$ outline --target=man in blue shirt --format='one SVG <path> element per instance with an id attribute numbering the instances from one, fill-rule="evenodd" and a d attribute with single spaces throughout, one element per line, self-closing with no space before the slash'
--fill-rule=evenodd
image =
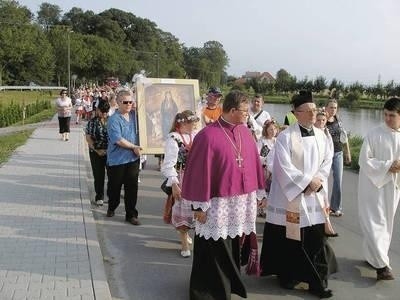
<path id="1" fill-rule="evenodd" d="M 132 110 L 133 98 L 130 91 L 122 90 L 117 94 L 117 100 L 119 107 L 117 111 L 109 118 L 107 126 L 108 136 L 107 161 L 108 187 L 108 194 L 109 200 L 107 213 L 107 217 L 111 217 L 115 215 L 115 210 L 120 203 L 121 186 L 124 185 L 124 189 L 125 193 L 124 198 L 125 209 L 126 213 L 125 220 L 134 225 L 140 225 L 138 218 L 138 212 L 136 208 L 138 188 L 138 179 L 141 147 L 138 145 L 139 141 L 137 130 L 136 113 Z"/>

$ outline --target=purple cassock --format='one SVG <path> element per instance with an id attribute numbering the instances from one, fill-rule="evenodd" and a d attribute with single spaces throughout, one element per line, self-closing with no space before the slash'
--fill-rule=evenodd
<path id="1" fill-rule="evenodd" d="M 206 202 L 215 197 L 230 197 L 249 193 L 265 187 L 264 174 L 255 142 L 249 130 L 244 124 L 236 125 L 228 123 L 221 118 L 219 120 L 209 125 L 200 131 L 194 139 L 192 147 L 185 168 L 185 178 L 182 184 L 182 197 L 187 200 L 192 201 Z"/>

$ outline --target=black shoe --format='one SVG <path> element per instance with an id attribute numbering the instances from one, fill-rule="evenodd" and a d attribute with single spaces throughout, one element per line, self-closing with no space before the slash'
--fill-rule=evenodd
<path id="1" fill-rule="evenodd" d="M 109 217 L 113 217 L 115 214 L 115 212 L 110 210 L 107 210 L 107 212 L 106 216 Z"/>
<path id="2" fill-rule="evenodd" d="M 324 289 L 309 289 L 309 292 L 314 295 L 320 298 L 321 299 L 325 298 L 329 298 L 333 296 L 332 290 L 326 288 Z"/>
<path id="3" fill-rule="evenodd" d="M 288 281 L 280 281 L 279 284 L 282 288 L 290 290 L 294 290 L 297 284 L 298 285 L 300 282 L 296 280 L 290 280 Z"/>
<path id="4" fill-rule="evenodd" d="M 126 222 L 132 223 L 131 224 L 136 226 L 141 225 L 140 220 L 139 222 L 138 218 L 134 217 L 130 218 L 126 218 L 126 220 L 125 218 Z"/>
<path id="5" fill-rule="evenodd" d="M 394 277 L 390 269 L 386 266 L 386 267 L 378 269 L 377 270 L 377 280 L 394 280 Z"/>
<path id="6" fill-rule="evenodd" d="M 337 237 L 340 235 L 337 233 L 325 233 L 325 236 L 328 237 Z"/>

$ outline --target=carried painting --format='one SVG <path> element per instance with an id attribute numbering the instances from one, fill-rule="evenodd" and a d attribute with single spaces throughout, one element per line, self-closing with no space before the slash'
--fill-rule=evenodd
<path id="1" fill-rule="evenodd" d="M 164 151 L 164 142 L 171 128 L 176 113 L 186 110 L 191 110 L 195 112 L 197 107 L 196 103 L 199 101 L 199 89 L 198 80 L 179 79 L 143 78 L 136 83 L 136 94 L 138 109 L 139 131 L 140 144 L 143 149 L 143 153 L 148 154 L 162 154 Z"/>

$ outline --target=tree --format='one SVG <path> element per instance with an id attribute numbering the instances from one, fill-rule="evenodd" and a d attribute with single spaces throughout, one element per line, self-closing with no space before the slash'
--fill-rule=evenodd
<path id="1" fill-rule="evenodd" d="M 199 65 L 200 67 L 201 54 L 201 50 L 200 48 L 192 47 L 188 48 L 184 47 L 183 50 L 183 62 L 185 71 L 188 78 L 200 78 L 201 71 Z"/>
<path id="2" fill-rule="evenodd" d="M 207 60 L 209 65 L 209 72 L 210 70 L 209 77 L 209 85 L 220 85 L 222 81 L 222 77 L 228 65 L 229 60 L 227 55 L 224 49 L 222 44 L 217 41 L 209 41 L 203 44 L 203 58 Z"/>
<path id="3" fill-rule="evenodd" d="M 365 89 L 364 85 L 357 81 L 351 84 L 347 87 L 349 92 L 358 92 L 360 96 L 361 95 L 364 93 Z"/>
<path id="4" fill-rule="evenodd" d="M 397 96 L 396 95 L 396 93 L 395 84 L 393 80 L 390 80 L 384 87 L 384 91 L 385 99 L 389 97 Z"/>
<path id="5" fill-rule="evenodd" d="M 326 80 L 325 77 L 321 76 L 318 76 L 314 79 L 313 86 L 315 92 L 319 93 L 327 88 Z"/>
<path id="6" fill-rule="evenodd" d="M 189 78 L 196 78 L 203 82 L 208 86 L 215 85 L 219 85 L 225 81 L 225 70 L 229 61 L 225 51 L 221 43 L 214 41 L 205 42 L 203 48 L 198 48 L 192 47 L 183 49 L 184 54 L 183 55 L 184 66 L 186 73 Z"/>
<path id="7" fill-rule="evenodd" d="M 284 69 L 279 69 L 276 75 L 275 87 L 278 92 L 288 93 L 293 85 L 293 79 L 291 75 Z"/>
<path id="8" fill-rule="evenodd" d="M 20 5 L 15 1 L 0 1 L 0 19 L 2 23 L 0 27 L 0 72 L 2 84 L 26 84 L 31 81 L 45 83 L 52 79 L 54 63 L 54 54 L 50 45 L 39 27 L 31 24 L 33 14 L 25 7 Z"/>
<path id="9" fill-rule="evenodd" d="M 170 33 L 164 32 L 160 30 L 161 46 L 158 53 L 159 57 L 157 59 L 161 59 L 160 71 L 160 75 L 167 74 L 167 77 L 174 78 L 183 78 L 186 74 L 184 67 L 184 61 L 183 46 L 180 44 L 178 39 Z"/>
<path id="10" fill-rule="evenodd" d="M 93 29 L 92 20 L 95 16 L 94 12 L 90 11 L 88 11 L 84 12 L 81 8 L 74 7 L 62 17 L 61 24 L 71 26 L 73 31 L 78 33 L 87 34 L 93 34 Z"/>
<path id="11" fill-rule="evenodd" d="M 306 77 L 298 81 L 297 82 L 296 87 L 297 85 L 297 90 L 305 90 L 312 91 L 313 89 L 313 81 L 308 79 L 307 75 Z"/>
<path id="12" fill-rule="evenodd" d="M 14 1 L 0 0 L 0 22 L 3 24 L 27 24 L 31 22 L 33 18 L 33 14 L 32 13 L 26 6 L 22 6 L 16 1 Z"/>
<path id="13" fill-rule="evenodd" d="M 62 16 L 59 6 L 46 2 L 42 3 L 38 11 L 36 21 L 33 20 L 33 14 L 25 7 L 19 5 L 17 1 L 0 0 L 0 22 L 18 24 L 18 29 L 13 29 L 8 26 L 0 25 L 0 82 L 3 78 L 9 83 L 31 81 L 64 84 L 68 83 L 68 65 L 73 73 L 90 81 L 100 81 L 105 77 L 113 75 L 123 80 L 128 80 L 141 69 L 149 70 L 154 76 L 180 78 L 188 77 L 199 79 L 202 84 L 217 85 L 227 82 L 226 69 L 229 59 L 221 43 L 214 41 L 205 42 L 202 48 L 185 49 L 175 36 L 158 28 L 153 21 L 137 17 L 131 13 L 116 9 L 110 9 L 97 14 L 74 7 Z M 71 50 L 68 56 L 69 45 Z"/>
<path id="14" fill-rule="evenodd" d="M 61 16 L 61 10 L 59 6 L 58 5 L 54 5 L 46 2 L 43 2 L 40 6 L 37 19 L 39 24 L 46 28 L 49 26 L 58 24 L 60 22 Z"/>
<path id="15" fill-rule="evenodd" d="M 127 37 L 125 33 L 117 22 L 109 18 L 104 17 L 100 15 L 96 15 L 91 18 L 91 25 L 93 28 L 92 33 L 100 37 L 103 37 L 117 44 L 123 44 Z"/>
<path id="16" fill-rule="evenodd" d="M 357 90 L 353 90 L 349 92 L 345 97 L 346 103 L 345 101 L 345 106 L 352 108 L 356 105 L 359 100 L 361 96 L 360 92 Z"/>

